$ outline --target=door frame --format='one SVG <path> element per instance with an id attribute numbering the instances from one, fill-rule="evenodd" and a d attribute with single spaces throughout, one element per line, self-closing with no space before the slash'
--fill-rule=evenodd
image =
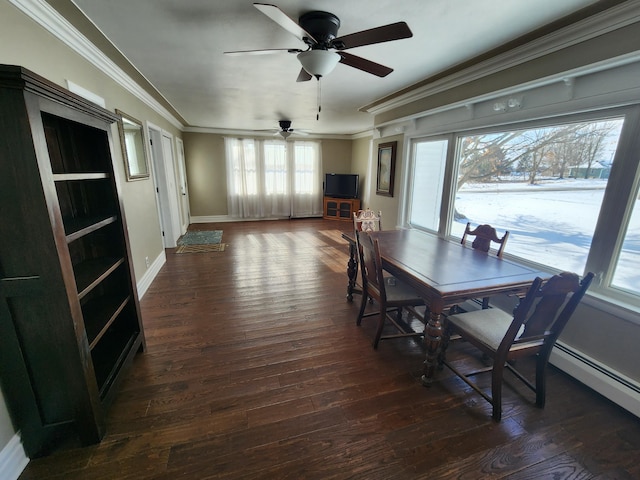
<path id="1" fill-rule="evenodd" d="M 146 124 L 150 146 L 152 174 L 156 195 L 156 203 L 158 211 L 158 217 L 161 228 L 164 248 L 176 248 L 177 240 L 183 232 L 180 223 L 178 196 L 174 164 L 173 145 L 173 135 L 147 120 Z M 169 149 L 164 148 L 164 138 L 169 142 Z"/>
<path id="2" fill-rule="evenodd" d="M 190 224 L 190 210 L 188 186 L 186 175 L 186 169 L 184 153 L 184 145 L 182 139 L 178 137 L 175 138 L 176 150 L 176 161 L 178 169 L 178 189 L 179 189 L 182 224 L 182 231 L 185 232 Z"/>

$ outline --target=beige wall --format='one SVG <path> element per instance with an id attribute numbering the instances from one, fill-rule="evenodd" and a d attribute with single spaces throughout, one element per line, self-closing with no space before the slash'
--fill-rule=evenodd
<path id="1" fill-rule="evenodd" d="M 372 168 L 369 180 L 370 194 L 368 206 L 373 210 L 382 212 L 383 222 L 384 229 L 391 229 L 399 226 L 399 221 L 398 214 L 400 202 L 400 196 L 402 192 L 400 185 L 400 178 L 403 167 L 404 160 L 403 135 L 397 135 L 395 136 L 381 138 L 374 141 L 372 151 L 373 160 L 371 166 Z M 396 153 L 396 160 L 394 180 L 394 192 L 393 197 L 384 196 L 376 194 L 377 180 L 377 153 L 378 145 L 384 143 L 393 142 L 397 142 Z"/>
<path id="2" fill-rule="evenodd" d="M 351 173 L 359 174 L 359 189 L 362 208 L 367 208 L 369 205 L 369 184 L 370 176 L 369 171 L 372 136 L 365 137 L 352 140 L 352 149 L 351 156 L 352 160 Z"/>
<path id="3" fill-rule="evenodd" d="M 181 132 L 164 118 L 75 53 L 8 3 L 3 1 L 0 5 L 0 29 L 4 38 L 21 38 L 20 42 L 0 42 L 0 63 L 21 65 L 64 87 L 68 79 L 105 99 L 107 109 L 113 111 L 117 108 L 144 122 L 149 121 L 176 136 L 181 136 Z M 151 179 L 126 182 L 117 128 L 114 124 L 112 128 L 113 140 L 114 162 L 120 176 L 124 207 L 129 231 L 136 279 L 139 280 L 146 271 L 145 257 L 149 257 L 152 261 L 160 255 L 163 249 L 153 184 Z"/>
<path id="4" fill-rule="evenodd" d="M 350 140 L 321 139 L 323 169 L 324 173 L 356 173 L 352 171 L 352 141 Z"/>
<path id="5" fill-rule="evenodd" d="M 203 133 L 196 133 L 187 132 L 183 133 L 187 179 L 189 190 L 190 210 L 192 216 L 210 216 L 227 215 L 227 195 L 224 139 L 222 135 Z"/>
<path id="6" fill-rule="evenodd" d="M 186 132 L 183 135 L 187 176 L 189 191 L 191 216 L 196 217 L 221 216 L 227 215 L 227 196 L 224 136 L 219 134 Z M 322 139 L 321 143 L 323 166 L 324 173 L 352 173 L 352 140 Z"/>
<path id="7" fill-rule="evenodd" d="M 401 183 L 401 174 L 405 160 L 404 145 L 404 135 L 397 135 L 373 140 L 372 136 L 355 139 L 352 143 L 352 171 L 360 175 L 362 207 L 381 211 L 383 228 L 390 229 L 400 226 L 400 220 L 398 215 L 402 192 Z M 377 175 L 377 149 L 379 144 L 397 141 L 395 176 L 394 181 L 394 197 L 376 195 Z"/>
<path id="8" fill-rule="evenodd" d="M 116 107 L 142 121 L 149 121 L 176 136 L 181 136 L 180 131 L 169 122 L 63 44 L 7 2 L 0 2 L 0 30 L 3 40 L 0 44 L 0 63 L 20 65 L 66 88 L 67 79 L 89 90 L 105 99 L 107 109 L 113 111 Z M 124 166 L 118 136 L 117 126 L 112 126 L 114 161 L 119 176 L 132 251 L 135 274 L 138 281 L 146 271 L 145 256 L 152 261 L 162 254 L 163 248 L 152 179 L 130 182 L 124 181 Z M 14 433 L 13 427 L 5 414 L 6 409 L 4 399 L 0 394 L 0 452 Z"/>

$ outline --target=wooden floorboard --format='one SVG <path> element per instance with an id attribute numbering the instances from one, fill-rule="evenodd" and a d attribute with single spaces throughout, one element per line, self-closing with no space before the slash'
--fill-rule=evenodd
<path id="1" fill-rule="evenodd" d="M 20 479 L 386 479 L 640 479 L 640 420 L 550 366 L 546 408 L 536 409 L 532 394 L 512 381 L 504 390 L 503 422 L 492 422 L 490 405 L 445 369 L 430 388 L 421 387 L 420 378 L 424 351 L 419 339 L 384 340 L 377 351 L 373 350 L 374 319 L 365 320 L 360 328 L 355 325 L 359 296 L 352 304 L 345 299 L 347 247 L 340 234 L 351 229 L 349 222 L 309 219 L 301 220 L 227 223 L 192 225 L 192 229 L 223 230 L 224 252 L 178 254 L 168 248 L 167 261 L 141 301 L 148 350 L 137 356 L 109 412 L 106 436 L 99 445 L 63 450 L 30 462 Z"/>

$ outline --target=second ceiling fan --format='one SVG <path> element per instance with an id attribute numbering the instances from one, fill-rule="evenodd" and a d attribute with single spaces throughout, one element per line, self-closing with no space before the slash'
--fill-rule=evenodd
<path id="1" fill-rule="evenodd" d="M 277 123 L 279 123 L 279 129 L 274 131 L 274 135 L 278 135 L 285 139 L 287 139 L 291 134 L 304 135 L 302 136 L 308 135 L 308 132 L 304 130 L 296 129 L 291 128 L 292 122 L 289 120 L 281 120 Z"/>
<path id="2" fill-rule="evenodd" d="M 356 47 L 380 43 L 412 37 L 412 33 L 408 26 L 405 22 L 399 22 L 337 37 L 340 21 L 338 17 L 331 13 L 322 11 L 311 11 L 301 15 L 297 23 L 275 5 L 258 3 L 253 3 L 255 7 L 283 28 L 291 33 L 307 45 L 307 50 L 297 48 L 287 49 L 270 49 L 224 52 L 229 55 L 256 55 L 282 52 L 295 53 L 302 66 L 297 82 L 308 81 L 314 77 L 318 79 L 330 73 L 337 64 L 341 63 L 380 77 L 385 77 L 394 69 L 343 51 Z"/>

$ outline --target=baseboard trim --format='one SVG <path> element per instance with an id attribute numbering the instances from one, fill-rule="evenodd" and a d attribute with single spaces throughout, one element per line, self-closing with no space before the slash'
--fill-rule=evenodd
<path id="1" fill-rule="evenodd" d="M 8 480 L 17 480 L 29 462 L 29 458 L 27 457 L 22 445 L 19 433 L 16 433 L 0 452 L 0 478 Z"/>
<path id="2" fill-rule="evenodd" d="M 228 215 L 222 215 L 218 216 L 197 216 L 191 217 L 191 223 L 220 223 L 237 222 L 260 221 L 286 220 L 300 218 L 322 218 L 322 215 L 314 215 L 295 217 L 276 217 L 254 218 L 242 218 L 232 217 Z"/>
<path id="3" fill-rule="evenodd" d="M 275 220 L 280 220 L 283 218 L 240 218 L 234 217 L 227 215 L 220 215 L 218 216 L 201 216 L 191 217 L 191 223 L 218 223 L 241 222 L 252 221 Z M 290 217 L 283 217 L 288 219 Z"/>
<path id="4" fill-rule="evenodd" d="M 140 299 L 142 298 L 159 272 L 162 267 L 166 262 L 166 255 L 164 250 L 162 250 L 161 254 L 157 257 L 147 270 L 142 277 L 139 282 L 137 282 L 138 295 Z"/>
<path id="5" fill-rule="evenodd" d="M 239 220 L 228 215 L 218 215 L 216 216 L 192 216 L 190 220 L 192 224 L 193 223 L 209 223 L 230 222 L 234 222 Z"/>
<path id="6" fill-rule="evenodd" d="M 550 356 L 550 363 L 636 416 L 640 418 L 640 383 L 618 372 L 577 350 L 561 342 L 557 342 Z"/>

